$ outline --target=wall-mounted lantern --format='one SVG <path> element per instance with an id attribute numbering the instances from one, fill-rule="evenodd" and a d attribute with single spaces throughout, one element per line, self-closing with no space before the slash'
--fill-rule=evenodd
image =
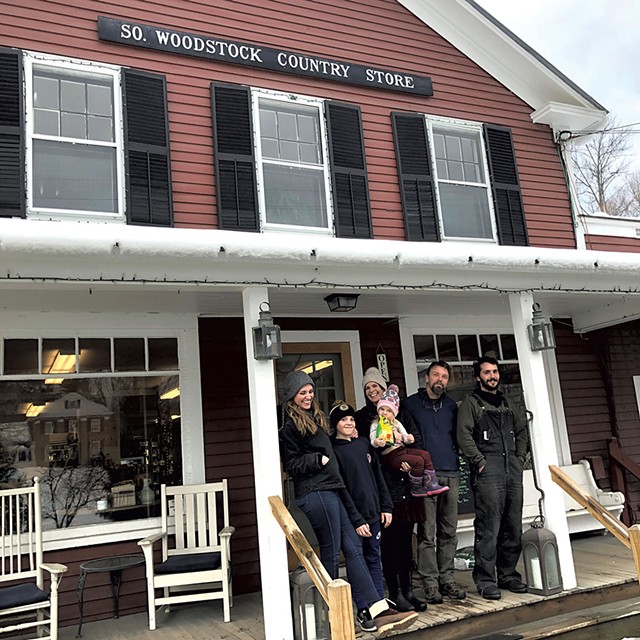
<path id="1" fill-rule="evenodd" d="M 533 303 L 532 322 L 528 327 L 529 340 L 532 351 L 539 351 L 543 350 L 554 349 L 556 346 L 552 323 L 546 319 L 540 308 L 540 303 Z"/>
<path id="2" fill-rule="evenodd" d="M 334 293 L 324 298 L 331 312 L 346 312 L 351 311 L 356 308 L 359 294 L 347 293 Z"/>
<path id="3" fill-rule="evenodd" d="M 282 345 L 279 326 L 274 324 L 270 311 L 269 303 L 263 302 L 260 307 L 258 326 L 253 328 L 254 358 L 258 360 L 270 360 L 277 359 L 282 357 Z M 266 309 L 262 308 L 266 305 Z"/>

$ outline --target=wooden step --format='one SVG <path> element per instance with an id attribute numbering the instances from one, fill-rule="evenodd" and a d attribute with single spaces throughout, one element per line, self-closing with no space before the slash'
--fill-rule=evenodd
<path id="1" fill-rule="evenodd" d="M 626 633 L 636 636 L 640 631 L 640 603 L 637 597 L 613 603 L 610 603 L 571 612 L 523 625 L 512 627 L 508 630 L 514 637 L 523 640 L 542 640 L 546 638 L 558 638 L 558 640 L 567 640 L 571 637 L 580 638 L 595 638 L 599 637 L 596 629 L 588 630 L 598 625 L 618 623 L 614 626 L 621 634 Z"/>

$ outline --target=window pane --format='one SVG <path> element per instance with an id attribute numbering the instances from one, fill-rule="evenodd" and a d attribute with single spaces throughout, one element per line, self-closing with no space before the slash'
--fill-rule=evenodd
<path id="1" fill-rule="evenodd" d="M 462 160 L 462 154 L 460 140 L 459 136 L 447 135 L 445 138 L 445 150 L 447 159 L 452 160 Z"/>
<path id="2" fill-rule="evenodd" d="M 6 339 L 4 342 L 4 375 L 34 374 L 38 372 L 38 339 Z"/>
<path id="3" fill-rule="evenodd" d="M 304 115 L 300 115 L 298 118 L 299 138 L 301 142 L 312 143 L 317 144 L 319 140 L 317 125 L 317 118 Z"/>
<path id="4" fill-rule="evenodd" d="M 280 141 L 280 150 L 279 159 L 286 161 L 297 162 L 300 160 L 299 155 L 299 148 L 297 142 L 285 141 Z"/>
<path id="5" fill-rule="evenodd" d="M 493 357 L 500 358 L 500 353 L 499 348 L 498 339 L 497 335 L 491 334 L 493 335 L 480 335 L 481 355 L 488 355 Z"/>
<path id="6" fill-rule="evenodd" d="M 88 113 L 97 116 L 103 116 L 111 118 L 113 115 L 113 104 L 111 87 L 92 84 L 88 84 L 87 89 Z"/>
<path id="7" fill-rule="evenodd" d="M 309 144 L 299 144 L 300 157 L 300 161 L 313 164 L 317 164 L 320 163 L 319 152 L 319 148 L 317 145 Z"/>
<path id="8" fill-rule="evenodd" d="M 262 137 L 262 145 L 261 149 L 263 158 L 278 159 L 279 155 L 279 150 L 278 141 L 274 139 L 269 139 Z"/>
<path id="9" fill-rule="evenodd" d="M 73 112 L 81 114 L 85 114 L 87 110 L 85 88 L 85 84 L 81 82 L 66 80 L 62 80 L 60 84 L 60 90 L 61 94 L 60 105 L 62 111 Z"/>
<path id="10" fill-rule="evenodd" d="M 87 130 L 86 132 L 87 122 L 86 117 L 82 114 L 76 114 L 63 112 L 61 115 L 61 136 L 66 137 L 82 139 L 87 139 Z"/>
<path id="11" fill-rule="evenodd" d="M 174 338 L 148 338 L 149 366 L 149 371 L 174 370 L 178 370 L 178 351 L 177 340 Z"/>
<path id="12" fill-rule="evenodd" d="M 475 361 L 478 357 L 478 348 L 476 335 L 460 335 L 458 338 L 460 353 L 460 359 L 463 361 Z"/>
<path id="13" fill-rule="evenodd" d="M 513 360 L 517 359 L 517 351 L 515 341 L 515 337 L 511 334 L 504 334 L 500 336 L 502 348 L 503 359 L 508 360 Z"/>
<path id="14" fill-rule="evenodd" d="M 260 108 L 260 123 L 261 135 L 263 139 L 268 137 L 273 139 L 277 138 L 277 118 L 274 110 Z"/>
<path id="15" fill-rule="evenodd" d="M 462 181 L 464 180 L 464 170 L 462 162 L 456 162 L 450 161 L 447 163 L 449 172 L 448 177 L 449 180 Z"/>
<path id="16" fill-rule="evenodd" d="M 114 343 L 115 371 L 143 371 L 146 369 L 145 364 L 145 350 L 144 339 L 140 338 L 115 338 Z"/>
<path id="17" fill-rule="evenodd" d="M 34 130 L 36 134 L 54 136 L 60 136 L 59 123 L 59 112 L 55 111 L 40 109 L 34 109 Z"/>
<path id="18" fill-rule="evenodd" d="M 439 335 L 435 338 L 437 339 L 438 353 L 438 359 L 442 359 L 448 361 L 458 361 L 458 354 L 456 346 L 456 335 Z"/>
<path id="19" fill-rule="evenodd" d="M 298 141 L 296 114 L 279 111 L 277 116 L 278 122 L 278 136 L 281 140 Z"/>
<path id="20" fill-rule="evenodd" d="M 66 379 L 62 384 L 53 386 L 37 380 L 15 381 L 0 381 L 0 423 L 13 426 L 4 433 L 3 445 L 13 463 L 3 470 L 7 481 L 24 485 L 35 475 L 41 476 L 44 524 L 46 529 L 51 529 L 143 518 L 159 514 L 159 503 L 141 504 L 139 493 L 146 478 L 156 493 L 161 483 L 180 484 L 182 479 L 181 454 L 180 397 L 166 401 L 160 399 L 160 387 L 179 385 L 178 376 Z"/>
<path id="21" fill-rule="evenodd" d="M 94 147 L 82 144 L 72 144 L 41 140 L 35 140 L 33 154 L 33 200 L 35 208 L 43 208 L 105 212 L 118 212 L 117 197 L 118 192 L 115 149 Z"/>
<path id="22" fill-rule="evenodd" d="M 57 79 L 48 77 L 44 77 L 34 74 L 33 83 L 33 99 L 34 107 L 38 107 L 57 110 L 59 109 L 59 96 L 58 91 L 59 87 Z"/>
<path id="23" fill-rule="evenodd" d="M 324 172 L 316 170 L 264 164 L 264 184 L 267 222 L 272 223 L 311 227 L 327 227 L 327 217 L 325 195 Z"/>
<path id="24" fill-rule="evenodd" d="M 114 137 L 113 134 L 113 123 L 112 119 L 103 117 L 89 116 L 87 119 L 88 137 L 93 140 L 108 142 L 112 142 Z"/>
<path id="25" fill-rule="evenodd" d="M 76 373 L 76 359 L 75 338 L 68 339 L 44 339 L 42 342 L 42 374 L 51 374 Z"/>
<path id="26" fill-rule="evenodd" d="M 478 238 L 493 239 L 493 232 L 491 226 L 490 215 L 486 188 L 440 183 L 439 188 L 444 229 L 446 237 Z"/>
<path id="27" fill-rule="evenodd" d="M 434 340 L 433 335 L 414 335 L 414 344 L 415 356 L 417 360 L 427 360 L 430 362 L 436 359 Z"/>
<path id="28" fill-rule="evenodd" d="M 79 341 L 80 355 L 79 362 L 80 372 L 102 372 L 111 370 L 111 341 L 108 339 L 85 339 L 81 338 Z"/>

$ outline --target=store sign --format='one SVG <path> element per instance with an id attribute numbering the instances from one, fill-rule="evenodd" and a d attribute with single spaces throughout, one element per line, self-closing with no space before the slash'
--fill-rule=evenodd
<path id="1" fill-rule="evenodd" d="M 142 47 L 150 49 L 199 57 L 224 62 L 262 68 L 281 72 L 375 88 L 427 96 L 433 95 L 431 78 L 410 73 L 382 69 L 251 44 L 237 41 L 221 40 L 213 36 L 201 35 L 99 16 L 98 21 L 98 35 L 101 40 Z"/>

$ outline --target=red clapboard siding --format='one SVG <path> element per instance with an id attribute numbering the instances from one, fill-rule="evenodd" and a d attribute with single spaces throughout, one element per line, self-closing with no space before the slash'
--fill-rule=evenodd
<path id="1" fill-rule="evenodd" d="M 587 235 L 585 238 L 586 247 L 589 249 L 604 251 L 610 251 L 625 252 L 640 253 L 640 238 L 619 237 L 592 235 Z"/>
<path id="2" fill-rule="evenodd" d="M 178 0 L 111 2 L 33 0 L 28 3 L 4 3 L 0 8 L 4 45 L 160 72 L 167 76 L 175 221 L 177 227 L 217 227 L 209 93 L 210 81 L 233 82 L 356 103 L 361 105 L 369 176 L 374 233 L 377 238 L 403 239 L 404 231 L 391 132 L 390 112 L 398 109 L 505 125 L 512 127 L 531 244 L 541 246 L 575 247 L 574 234 L 564 178 L 549 128 L 530 122 L 532 109 L 394 0 L 376 0 L 357 2 L 246 0 L 191 1 L 187 4 Z M 96 31 L 97 15 L 119 18 L 337 59 L 432 76 L 435 94 L 431 99 L 311 79 L 98 41 Z"/>
<path id="3" fill-rule="evenodd" d="M 602 456 L 604 460 L 608 460 L 606 441 L 612 434 L 611 419 L 609 411 L 602 361 L 598 358 L 596 337 L 591 334 L 583 336 L 574 333 L 569 321 L 554 321 L 554 327 L 557 343 L 556 356 L 572 458 L 573 463 L 587 456 Z"/>

